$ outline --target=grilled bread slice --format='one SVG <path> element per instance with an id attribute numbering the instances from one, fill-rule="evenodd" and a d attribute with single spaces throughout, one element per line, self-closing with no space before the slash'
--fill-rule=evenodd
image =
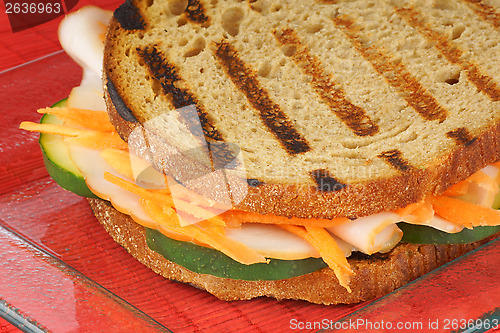
<path id="1" fill-rule="evenodd" d="M 241 155 L 249 192 L 236 206 L 249 211 L 310 218 L 357 217 L 402 207 L 445 189 L 500 157 L 500 79 L 499 8 L 489 3 L 465 0 L 389 1 L 366 0 L 352 1 L 256 0 L 240 1 L 172 0 L 128 0 L 116 10 L 107 35 L 104 59 L 105 93 L 111 120 L 125 141 L 134 130 L 148 128 L 147 148 L 140 153 L 159 169 L 182 180 L 195 170 L 209 171 L 213 164 L 186 152 L 206 141 L 236 145 Z"/>

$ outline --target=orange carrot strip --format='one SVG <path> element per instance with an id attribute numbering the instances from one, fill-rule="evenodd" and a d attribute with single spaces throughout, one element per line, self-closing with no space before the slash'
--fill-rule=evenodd
<path id="1" fill-rule="evenodd" d="M 195 225 L 203 229 L 207 229 L 213 231 L 211 232 L 215 232 L 220 235 L 223 236 L 226 234 L 226 230 L 225 226 L 219 225 L 215 225 L 208 221 L 202 221 L 198 223 Z"/>
<path id="2" fill-rule="evenodd" d="M 191 204 L 177 198 L 176 197 L 175 204 L 175 208 L 180 211 L 184 212 L 193 216 L 197 218 L 205 220 L 214 224 L 215 225 L 225 226 L 226 224 L 222 218 L 215 213 L 198 206 Z"/>
<path id="3" fill-rule="evenodd" d="M 324 253 L 326 254 L 334 260 L 336 264 L 343 268 L 351 273 L 353 273 L 347 260 L 343 252 L 337 244 L 333 237 L 324 228 L 312 226 L 305 226 L 306 230 L 308 234 L 308 238 L 313 241 L 313 245 L 316 244 L 318 249 L 325 249 Z"/>
<path id="4" fill-rule="evenodd" d="M 318 252 L 327 265 L 335 272 L 340 284 L 350 293 L 351 291 L 349 285 L 349 278 L 353 273 L 353 272 L 344 254 L 334 239 L 324 228 L 313 226 L 308 226 L 304 227 L 284 224 L 279 226 L 293 233 L 309 242 Z"/>
<path id="5" fill-rule="evenodd" d="M 156 201 L 148 199 L 141 198 L 140 203 L 141 206 L 148 216 L 149 216 L 155 221 L 163 225 L 174 226 L 179 226 L 179 220 L 177 215 L 175 211 L 172 207 L 165 205 L 160 204 Z"/>
<path id="6" fill-rule="evenodd" d="M 182 234 L 175 232 L 171 230 L 167 227 L 161 227 L 157 230 L 159 231 L 164 235 L 170 238 L 178 241 L 187 242 L 192 242 L 196 244 L 205 247 L 209 247 L 205 244 L 203 244 L 197 241 L 191 236 L 186 233 Z"/>
<path id="7" fill-rule="evenodd" d="M 107 172 L 104 175 L 104 179 L 126 190 L 138 195 L 142 198 L 154 201 L 160 204 L 171 207 L 204 220 L 214 225 L 225 226 L 225 223 L 223 219 L 211 212 L 200 207 L 194 206 L 179 199 L 174 201 L 170 195 L 163 194 L 155 190 L 147 190 L 135 184 Z"/>
<path id="8" fill-rule="evenodd" d="M 434 211 L 431 204 L 430 199 L 427 199 L 411 204 L 403 208 L 395 210 L 395 213 L 401 216 L 405 221 L 419 223 L 424 223 L 430 221 L 434 215 Z"/>
<path id="9" fill-rule="evenodd" d="M 347 218 L 321 219 L 310 218 L 310 219 L 292 217 L 291 218 L 269 214 L 261 214 L 238 210 L 230 210 L 221 214 L 227 225 L 236 227 L 244 223 L 252 223 L 275 224 L 284 225 L 282 224 L 308 226 L 329 227 L 345 223 L 351 220 Z"/>
<path id="10" fill-rule="evenodd" d="M 457 183 L 448 188 L 443 194 L 443 195 L 452 197 L 455 196 L 461 196 L 466 194 L 469 188 L 469 182 L 467 181 L 461 181 Z"/>
<path id="11" fill-rule="evenodd" d="M 25 130 L 43 133 L 55 134 L 65 136 L 70 142 L 84 146 L 89 148 L 98 149 L 110 148 L 123 149 L 121 150 L 127 149 L 127 145 L 119 136 L 116 132 L 104 132 L 87 129 L 83 129 L 65 126 L 66 125 L 50 124 L 42 124 L 30 122 L 22 122 L 19 127 Z"/>
<path id="12" fill-rule="evenodd" d="M 454 198 L 443 196 L 436 196 L 431 198 L 433 208 L 437 215 L 438 215 L 449 221 L 463 225 L 468 228 L 471 228 L 475 226 L 493 226 L 500 225 L 500 211 L 490 208 L 481 206 Z"/>
<path id="13" fill-rule="evenodd" d="M 70 137 L 76 137 L 88 133 L 88 130 L 69 127 L 63 125 L 53 124 L 44 124 L 29 122 L 22 122 L 18 128 L 34 132 L 54 134 Z"/>
<path id="14" fill-rule="evenodd" d="M 88 130 L 86 132 L 76 137 L 66 138 L 69 142 L 93 149 L 102 149 L 111 148 L 124 150 L 128 148 L 127 143 L 122 140 L 116 132 L 104 132 Z"/>
<path id="15" fill-rule="evenodd" d="M 42 124 L 30 122 L 22 122 L 19 127 L 25 130 L 43 133 L 47 133 L 60 135 L 68 137 L 67 139 L 74 143 L 90 148 L 97 149 L 111 148 L 122 149 L 127 149 L 127 145 L 119 136 L 116 132 L 103 132 L 87 129 L 82 129 L 70 127 L 64 125 L 52 124 Z"/>
<path id="16" fill-rule="evenodd" d="M 203 243 L 227 255 L 236 261 L 248 265 L 256 263 L 265 263 L 267 262 L 266 258 L 254 250 L 243 244 L 221 235 L 217 232 L 205 229 L 203 229 L 193 225 L 194 226 L 178 227 L 171 227 L 161 226 L 160 231 L 165 229 L 191 237 L 199 242 Z"/>
<path id="17" fill-rule="evenodd" d="M 59 118 L 64 120 L 67 125 L 77 125 L 86 128 L 100 131 L 111 132 L 115 131 L 114 126 L 110 123 L 109 118 L 107 112 L 103 111 L 96 111 L 84 109 L 76 108 L 71 108 L 67 107 L 59 108 L 56 107 L 52 108 L 47 108 L 39 109 L 37 113 L 46 114 L 51 114 L 55 115 Z"/>
<path id="18" fill-rule="evenodd" d="M 151 200 L 159 202 L 160 204 L 167 205 L 174 208 L 174 203 L 172 197 L 169 195 L 161 195 L 157 193 L 153 193 L 152 191 L 145 189 L 135 184 L 109 173 L 110 172 L 104 172 L 104 179 L 126 190 L 138 195 L 142 198 Z"/>

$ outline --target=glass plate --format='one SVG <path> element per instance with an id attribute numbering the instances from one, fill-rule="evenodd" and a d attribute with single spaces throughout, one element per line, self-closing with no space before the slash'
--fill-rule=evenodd
<path id="1" fill-rule="evenodd" d="M 403 331 L 396 325 L 416 325 L 406 330 L 411 332 L 492 331 L 500 319 L 500 243 L 498 239 L 379 300 L 352 305 L 324 306 L 289 300 L 284 301 L 262 298 L 249 301 L 223 302 L 205 292 L 187 285 L 166 280 L 143 266 L 112 240 L 93 216 L 86 200 L 63 190 L 52 181 L 44 169 L 36 135 L 16 129 L 22 120 L 38 121 L 37 108 L 47 106 L 67 96 L 71 88 L 79 83 L 81 71 L 63 52 L 57 53 L 0 74 L 1 93 L 0 100 L 2 136 L 0 144 L 0 316 L 25 331 L 78 332 L 168 331 L 177 332 L 285 332 L 293 330 L 312 332 L 340 329 L 344 331 Z M 472 321 L 482 326 L 472 327 Z"/>

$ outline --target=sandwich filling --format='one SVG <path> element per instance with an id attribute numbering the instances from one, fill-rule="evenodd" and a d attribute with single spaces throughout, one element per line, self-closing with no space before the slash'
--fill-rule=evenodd
<path id="1" fill-rule="evenodd" d="M 150 230 L 174 240 L 216 250 L 240 264 L 247 265 L 267 265 L 274 260 L 305 260 L 309 258 L 320 258 L 324 264 L 313 266 L 315 270 L 326 265 L 334 271 L 341 285 L 349 290 L 349 278 L 353 273 L 346 258 L 356 251 L 369 255 L 389 251 L 415 231 L 404 224 L 418 227 L 425 226 L 451 235 L 488 227 L 500 226 L 499 196 L 500 176 L 500 160 L 489 165 L 451 187 L 440 195 L 431 196 L 400 209 L 378 213 L 353 219 L 342 217 L 331 219 L 286 217 L 268 214 L 264 215 L 232 208 L 201 195 L 185 187 L 174 179 L 156 170 L 148 162 L 134 154 L 120 137 L 109 120 L 102 97 L 103 93 L 101 79 L 102 47 L 107 23 L 112 13 L 92 7 L 87 7 L 65 18 L 59 32 L 63 48 L 85 69 L 81 85 L 73 89 L 65 105 L 61 107 L 46 108 L 39 110 L 45 120 L 39 124 L 23 122 L 21 128 L 42 133 L 57 145 L 58 159 L 66 161 L 64 168 L 81 177 L 90 191 L 97 197 L 110 202 L 115 209 L 130 216 L 134 221 Z M 487 231 L 486 235 L 498 232 L 498 227 Z M 74 38 L 77 33 L 85 38 Z"/>

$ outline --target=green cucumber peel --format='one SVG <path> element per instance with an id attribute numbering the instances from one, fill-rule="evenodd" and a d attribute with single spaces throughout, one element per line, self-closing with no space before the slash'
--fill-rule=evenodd
<path id="1" fill-rule="evenodd" d="M 464 229 L 457 233 L 447 233 L 428 226 L 412 224 L 401 222 L 396 225 L 403 231 L 403 237 L 401 241 L 409 243 L 420 244 L 463 244 L 476 242 L 500 232 L 500 225 L 496 226 L 479 226 L 472 229 Z M 493 203 L 492 208 L 495 209 L 500 209 L 500 191 L 496 196 Z"/>
<path id="2" fill-rule="evenodd" d="M 447 233 L 428 226 L 410 224 L 401 222 L 396 225 L 403 231 L 403 235 L 402 242 L 421 244 L 461 244 L 472 243 L 483 239 L 500 232 L 500 226 L 487 226 L 475 227 L 472 229 L 464 229 L 457 233 Z"/>
<path id="3" fill-rule="evenodd" d="M 51 108 L 58 107 L 65 107 L 67 103 L 67 98 L 65 98 L 55 103 L 51 106 Z"/>
<path id="4" fill-rule="evenodd" d="M 145 228 L 147 244 L 154 251 L 158 253 L 167 259 L 193 272 L 201 274 L 207 274 L 223 278 L 229 278 L 239 280 L 255 281 L 264 280 L 278 280 L 285 279 L 307 274 L 318 270 L 327 266 L 321 258 L 311 258 L 296 260 L 288 260 L 270 259 L 269 263 L 259 263 L 250 265 L 246 265 L 239 263 L 217 250 L 200 246 L 193 243 L 174 240 L 169 238 L 158 231 L 153 229 Z"/>
<path id="5" fill-rule="evenodd" d="M 90 190 L 86 184 L 83 176 L 72 161 L 64 145 L 60 136 L 47 133 L 41 133 L 39 139 L 39 143 L 42 153 L 44 164 L 47 171 L 53 180 L 60 186 L 66 190 L 70 191 L 82 197 L 97 198 Z M 58 118 L 50 114 L 44 114 L 39 123 L 54 124 L 60 124 L 61 122 Z M 65 107 L 67 99 L 64 99 L 51 106 L 54 107 Z"/>

